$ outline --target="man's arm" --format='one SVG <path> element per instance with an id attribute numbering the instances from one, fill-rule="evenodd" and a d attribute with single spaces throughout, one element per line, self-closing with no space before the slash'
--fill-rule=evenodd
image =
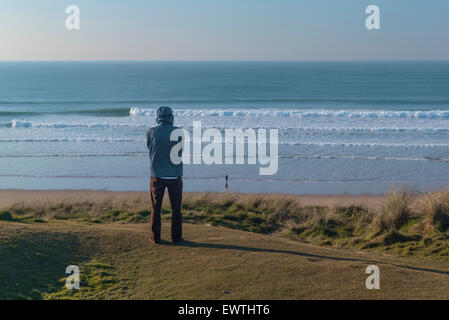
<path id="1" fill-rule="evenodd" d="M 146 136 L 147 140 L 147 148 L 150 149 L 151 139 L 152 132 L 152 128 L 150 128 L 147 132 Z"/>

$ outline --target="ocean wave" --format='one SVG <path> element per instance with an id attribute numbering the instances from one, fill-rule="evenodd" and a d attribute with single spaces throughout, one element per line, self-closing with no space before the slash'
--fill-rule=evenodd
<path id="1" fill-rule="evenodd" d="M 372 142 L 298 142 L 283 142 L 279 144 L 283 144 L 293 146 L 306 146 L 329 147 L 366 147 L 371 148 L 375 147 L 398 148 L 409 148 L 413 147 L 418 148 L 445 148 L 449 147 L 449 144 L 445 143 L 394 143 Z"/>
<path id="2" fill-rule="evenodd" d="M 148 152 L 124 152 L 122 153 L 102 153 L 80 154 L 10 154 L 12 155 L 4 154 L 0 154 L 0 158 L 44 158 L 63 157 L 63 158 L 67 157 L 71 158 L 86 157 L 139 157 L 148 156 Z"/>
<path id="3" fill-rule="evenodd" d="M 305 159 L 332 160 L 336 159 L 345 160 L 379 160 L 400 161 L 432 161 L 445 162 L 449 162 L 449 158 L 439 157 L 400 157 L 378 156 L 374 156 L 352 155 L 298 155 L 292 154 L 294 155 L 280 155 L 279 158 L 292 159 Z"/>
<path id="4" fill-rule="evenodd" d="M 78 128 L 111 128 L 118 127 L 116 128 L 127 127 L 149 127 L 145 124 L 138 124 L 116 123 L 106 123 L 74 122 L 61 122 L 57 123 L 45 122 L 34 121 L 16 120 L 11 120 L 13 121 L 1 123 L 0 127 L 23 128 Z"/>
<path id="5" fill-rule="evenodd" d="M 351 132 L 360 133 L 395 132 L 399 133 L 404 132 L 431 133 L 449 133 L 449 127 L 294 127 L 289 124 L 281 124 L 277 123 L 278 127 L 271 125 L 244 126 L 246 127 L 235 125 L 223 127 L 223 124 L 214 124 L 202 125 L 202 129 L 213 128 L 217 128 L 222 130 L 229 129 L 235 129 L 240 128 L 245 130 L 250 128 L 255 129 L 271 129 L 276 128 L 280 130 L 304 132 L 316 132 L 345 133 Z M 66 122 L 45 122 L 35 121 L 13 120 L 6 122 L 0 122 L 0 128 L 52 128 L 56 129 L 61 128 L 149 128 L 150 124 L 132 123 L 120 123 Z M 183 128 L 189 129 L 193 128 L 192 124 L 183 126 Z"/>
<path id="6" fill-rule="evenodd" d="M 0 174 L 0 177 L 16 178 L 42 178 L 46 179 L 53 178 L 57 178 L 68 179 L 66 178 L 75 179 L 96 179 L 94 178 L 101 179 L 141 179 L 141 177 L 139 176 L 128 176 L 118 175 L 112 176 L 90 175 L 43 175 L 21 174 Z"/>
<path id="7" fill-rule="evenodd" d="M 181 116 L 214 117 L 293 117 L 312 118 L 317 117 L 340 118 L 407 118 L 440 119 L 449 119 L 449 110 L 418 110 L 414 111 L 410 110 L 357 110 L 343 109 L 339 110 L 327 109 L 239 109 L 174 109 L 175 115 Z M 111 117 L 144 116 L 155 116 L 158 108 L 119 107 L 115 108 L 89 109 L 29 111 L 22 111 L 18 110 L 14 111 L 0 110 L 0 116 L 31 116 L 51 114 L 68 115 L 83 115 Z"/>
<path id="8" fill-rule="evenodd" d="M 35 142 L 144 142 L 147 140 L 144 138 L 139 139 L 137 138 L 114 138 L 102 137 L 98 138 L 70 137 L 65 138 L 10 138 L 6 138 L 0 139 L 0 143 L 12 143 Z"/>
<path id="9" fill-rule="evenodd" d="M 408 111 L 400 111 L 378 110 L 373 111 L 365 110 L 296 110 L 260 110 L 254 109 L 248 110 L 224 110 L 216 109 L 212 110 L 196 109 L 187 109 L 185 110 L 175 110 L 174 113 L 179 116 L 217 116 L 236 117 L 255 116 L 259 117 L 268 116 L 282 116 L 287 117 L 291 116 L 296 117 L 320 117 L 355 118 L 440 118 L 449 119 L 449 110 Z M 152 109 L 136 108 L 132 107 L 128 113 L 132 116 L 155 116 L 157 109 Z"/>
<path id="10" fill-rule="evenodd" d="M 280 129 L 292 131 L 317 132 L 332 132 L 336 133 L 347 132 L 358 132 L 362 133 L 379 132 L 411 132 L 434 133 L 445 133 L 449 132 L 449 127 L 447 128 L 442 127 L 438 128 L 430 127 L 303 127 L 299 128 L 291 127 L 285 128 L 278 128 Z"/>
<path id="11" fill-rule="evenodd" d="M 129 108 L 105 108 L 103 109 L 81 110 L 76 110 L 58 111 L 53 113 L 56 114 L 60 114 L 64 115 L 64 114 L 68 115 L 73 114 L 87 115 L 98 116 L 122 117 L 130 116 L 129 115 Z"/>
<path id="12" fill-rule="evenodd" d="M 296 159 L 329 160 L 345 160 L 392 161 L 420 161 L 424 162 L 431 161 L 449 163 L 449 158 L 441 157 L 402 157 L 380 156 L 347 155 L 312 155 L 290 154 L 278 156 L 281 159 Z M 148 157 L 148 152 L 119 152 L 117 153 L 97 153 L 75 154 L 77 153 L 69 154 L 54 154 L 50 153 L 36 154 L 0 154 L 0 158 L 68 158 L 101 157 Z"/>
<path id="13" fill-rule="evenodd" d="M 246 129 L 250 128 L 255 129 L 271 129 L 276 128 L 280 130 L 307 132 L 332 132 L 336 133 L 357 132 L 363 133 L 378 132 L 408 132 L 431 133 L 449 133 L 449 127 L 294 127 L 287 123 L 288 124 L 277 124 L 278 126 L 269 125 L 261 126 L 259 125 L 251 127 L 247 126 L 243 127 L 237 125 L 227 126 L 226 128 L 219 124 L 215 124 L 202 125 L 202 129 L 213 128 L 217 128 L 222 130 L 227 129 L 234 129 L 239 128 Z M 151 126 L 149 124 L 133 123 L 121 123 L 77 122 L 45 122 L 35 121 L 14 120 L 6 122 L 0 122 L 0 128 L 69 128 L 147 128 Z M 186 125 L 182 128 L 190 129 L 194 126 L 191 125 Z"/>
<path id="14" fill-rule="evenodd" d="M 51 114 L 62 115 L 72 115 L 76 114 L 83 115 L 102 116 L 119 117 L 124 117 L 129 116 L 130 108 L 105 108 L 101 109 L 91 109 L 69 110 L 42 111 L 0 111 L 0 116 L 26 116 L 47 115 Z"/>
<path id="15" fill-rule="evenodd" d="M 32 116 L 42 114 L 42 112 L 38 112 L 24 111 L 26 112 L 18 111 L 0 111 L 0 116 L 25 116 L 30 115 Z"/>
<path id="16" fill-rule="evenodd" d="M 286 141 L 279 141 L 277 145 L 286 146 L 323 147 L 350 148 L 358 147 L 369 148 L 449 148 L 449 143 L 404 143 L 370 142 L 322 142 Z M 138 138 L 124 138 L 102 137 L 65 137 L 63 138 L 0 138 L 0 143 L 19 143 L 50 142 L 69 142 L 80 143 L 99 142 L 122 143 L 146 143 L 146 137 Z M 246 140 L 244 141 L 239 139 L 233 142 L 236 145 L 247 144 Z M 209 142 L 203 142 L 204 146 Z"/>

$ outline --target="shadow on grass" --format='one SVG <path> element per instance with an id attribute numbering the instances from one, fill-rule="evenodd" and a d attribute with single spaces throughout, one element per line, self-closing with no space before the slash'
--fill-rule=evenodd
<path id="1" fill-rule="evenodd" d="M 79 240 L 76 236 L 65 233 L 54 233 L 50 234 L 42 232 L 43 233 L 31 233 L 17 234 L 10 238 L 0 241 L 0 299 L 42 299 L 43 294 L 59 290 L 63 285 L 58 280 L 66 276 L 65 271 L 67 266 L 73 264 L 77 264 L 88 257 L 80 257 L 78 253 L 80 246 Z"/>
<path id="2" fill-rule="evenodd" d="M 188 241 L 187 240 L 182 243 L 175 244 L 170 242 L 165 241 L 161 241 L 161 244 L 186 247 L 207 248 L 222 250 L 237 250 L 251 252 L 271 253 L 280 254 L 286 254 L 312 258 L 332 260 L 339 261 L 360 262 L 368 264 L 379 264 L 388 265 L 401 268 L 417 271 L 427 272 L 441 274 L 445 275 L 449 275 L 449 272 L 435 269 L 417 267 L 406 265 L 384 262 L 376 260 L 371 260 L 355 258 L 351 258 L 331 256 L 314 254 L 297 251 L 285 250 L 262 248 L 243 246 L 221 244 L 203 243 Z"/>

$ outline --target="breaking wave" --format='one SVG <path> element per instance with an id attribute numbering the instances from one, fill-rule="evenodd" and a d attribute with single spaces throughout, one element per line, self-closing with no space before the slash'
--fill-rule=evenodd
<path id="1" fill-rule="evenodd" d="M 278 123 L 275 125 L 270 125 L 262 126 L 258 125 L 250 127 L 254 129 L 264 128 L 268 129 L 273 128 L 277 128 L 281 130 L 287 130 L 305 132 L 332 132 L 337 133 L 354 132 L 358 133 L 383 132 L 409 132 L 432 133 L 449 133 L 449 127 L 406 127 L 402 126 L 398 127 L 363 127 L 359 126 L 353 127 L 332 127 L 317 126 L 311 127 L 295 127 L 290 124 L 292 123 Z M 0 122 L 0 128 L 56 128 L 147 128 L 151 126 L 146 123 L 140 123 L 118 122 L 114 123 L 108 122 L 104 123 L 100 122 L 48 122 L 17 120 L 13 120 L 6 122 Z M 203 128 L 216 128 L 225 129 L 222 124 L 211 124 L 207 125 L 202 125 Z M 236 124 L 230 126 L 226 126 L 227 129 L 242 128 Z M 183 128 L 192 128 L 192 125 L 187 125 Z M 247 124 L 243 129 L 250 128 Z"/>
<path id="2" fill-rule="evenodd" d="M 394 111 L 378 110 L 374 111 L 362 110 L 306 110 L 308 109 L 299 110 L 295 109 L 291 110 L 237 110 L 230 109 L 226 110 L 222 110 L 218 109 L 214 110 L 190 109 L 185 110 L 175 110 L 175 115 L 184 116 L 226 116 L 230 117 L 261 116 L 287 116 L 302 117 L 332 117 L 355 118 L 440 118 L 449 119 L 449 110 L 408 111 Z M 156 109 L 134 108 L 133 106 L 128 113 L 132 116 L 156 116 Z"/>

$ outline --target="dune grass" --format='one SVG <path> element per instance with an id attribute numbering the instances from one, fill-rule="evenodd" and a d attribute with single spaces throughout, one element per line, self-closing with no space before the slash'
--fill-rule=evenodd
<path id="1" fill-rule="evenodd" d="M 277 234 L 294 240 L 339 248 L 372 249 L 387 251 L 399 255 L 420 255 L 442 257 L 449 256 L 449 188 L 440 191 L 421 194 L 413 194 L 405 190 L 393 190 L 379 207 L 371 208 L 362 205 L 341 207 L 330 204 L 323 206 L 304 206 L 293 197 L 276 195 L 214 194 L 216 193 L 190 194 L 183 201 L 183 220 L 190 223 L 220 226 L 265 234 Z M 89 201 L 76 201 L 60 203 L 38 203 L 31 205 L 16 204 L 0 212 L 0 220 L 30 223 L 44 223 L 67 220 L 90 224 L 107 223 L 149 223 L 150 205 L 148 197 L 136 197 L 127 201 L 107 200 L 95 202 Z M 171 212 L 168 201 L 164 201 L 162 216 L 164 220 L 169 220 Z"/>

